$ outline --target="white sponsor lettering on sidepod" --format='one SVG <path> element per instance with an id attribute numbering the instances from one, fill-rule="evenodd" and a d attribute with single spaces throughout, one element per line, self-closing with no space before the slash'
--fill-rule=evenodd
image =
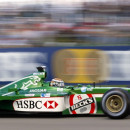
<path id="1" fill-rule="evenodd" d="M 57 88 L 57 91 L 63 91 L 63 88 Z"/>
<path id="2" fill-rule="evenodd" d="M 92 91 L 93 91 L 93 87 L 87 87 L 83 86 L 81 89 L 81 92 Z"/>
<path id="3" fill-rule="evenodd" d="M 65 108 L 64 97 L 55 97 L 51 98 L 52 97 L 48 98 L 28 98 L 15 100 L 13 103 L 14 110 L 17 111 L 24 111 L 37 112 L 35 111 L 40 112 L 60 112 L 64 110 Z"/>
<path id="4" fill-rule="evenodd" d="M 34 94 L 25 94 L 25 96 L 32 96 L 32 97 L 36 95 Z"/>
<path id="5" fill-rule="evenodd" d="M 84 86 L 81 88 L 81 92 L 86 92 L 87 91 L 87 87 Z"/>
<path id="6" fill-rule="evenodd" d="M 93 91 L 93 88 L 91 87 L 86 89 L 88 90 L 86 91 Z"/>
<path id="7" fill-rule="evenodd" d="M 46 97 L 50 97 L 50 93 L 46 93 L 45 96 Z"/>
<path id="8" fill-rule="evenodd" d="M 32 89 L 28 92 L 46 92 L 46 89 Z"/>
<path id="9" fill-rule="evenodd" d="M 42 92 L 41 97 L 50 97 L 51 94 L 49 93 L 43 93 Z"/>

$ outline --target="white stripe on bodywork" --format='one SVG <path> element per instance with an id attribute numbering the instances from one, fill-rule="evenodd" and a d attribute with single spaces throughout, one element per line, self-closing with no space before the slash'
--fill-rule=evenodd
<path id="1" fill-rule="evenodd" d="M 8 93 L 1 95 L 4 96 L 5 96 L 13 93 L 14 92 L 10 92 Z"/>
<path id="2" fill-rule="evenodd" d="M 102 97 L 104 95 L 102 94 L 91 94 L 95 97 Z"/>

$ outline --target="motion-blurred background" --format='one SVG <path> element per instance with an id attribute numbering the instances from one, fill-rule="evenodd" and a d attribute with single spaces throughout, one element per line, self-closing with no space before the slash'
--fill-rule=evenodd
<path id="1" fill-rule="evenodd" d="M 58 77 L 63 79 L 67 83 L 90 83 L 97 82 L 95 83 L 114 84 L 130 84 L 130 22 L 130 0 L 0 0 L 0 82 L 3 83 L 10 81 L 16 80 L 35 71 L 35 66 L 45 65 L 47 66 L 48 76 L 47 80 L 50 80 L 54 77 Z"/>

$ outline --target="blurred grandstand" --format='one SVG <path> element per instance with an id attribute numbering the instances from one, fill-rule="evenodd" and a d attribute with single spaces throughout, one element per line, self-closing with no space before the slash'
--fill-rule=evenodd
<path id="1" fill-rule="evenodd" d="M 114 45 L 130 45 L 130 0 L 98 0 L 100 1 L 94 0 L 71 0 L 67 2 L 62 2 L 59 0 L 54 2 L 54 0 L 32 0 L 32 2 L 25 1 L 19 0 L 2 0 L 0 3 L 0 47 L 4 47 L 37 46 L 90 46 L 97 45 L 97 46 L 101 45 L 105 46 Z"/>

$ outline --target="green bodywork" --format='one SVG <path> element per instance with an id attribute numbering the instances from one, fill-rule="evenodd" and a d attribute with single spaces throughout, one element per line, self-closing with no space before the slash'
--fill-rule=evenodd
<path id="1" fill-rule="evenodd" d="M 46 74 L 47 76 L 46 72 L 42 71 L 44 72 L 36 72 L 21 79 L 13 82 L 0 88 L 0 109 L 3 110 L 15 111 L 13 106 L 13 102 L 19 99 L 30 98 L 45 98 L 40 96 L 42 95 L 49 94 L 49 97 L 66 97 L 72 95 L 79 94 L 77 95 L 88 94 L 97 94 L 102 95 L 109 90 L 113 88 L 111 87 L 96 87 L 89 85 L 83 85 L 79 84 L 76 86 L 72 86 L 56 87 L 50 86 L 50 82 L 45 82 Z M 102 98 L 102 96 L 98 96 L 100 97 L 95 97 L 96 103 L 96 109 L 97 109 L 95 114 L 101 114 L 103 113 L 101 109 L 100 103 Z M 70 110 L 70 107 L 66 107 L 62 112 L 62 114 L 71 114 L 69 108 Z M 130 88 L 122 88 L 128 91 L 130 94 Z M 83 87 L 87 90 L 84 91 L 81 91 Z"/>

